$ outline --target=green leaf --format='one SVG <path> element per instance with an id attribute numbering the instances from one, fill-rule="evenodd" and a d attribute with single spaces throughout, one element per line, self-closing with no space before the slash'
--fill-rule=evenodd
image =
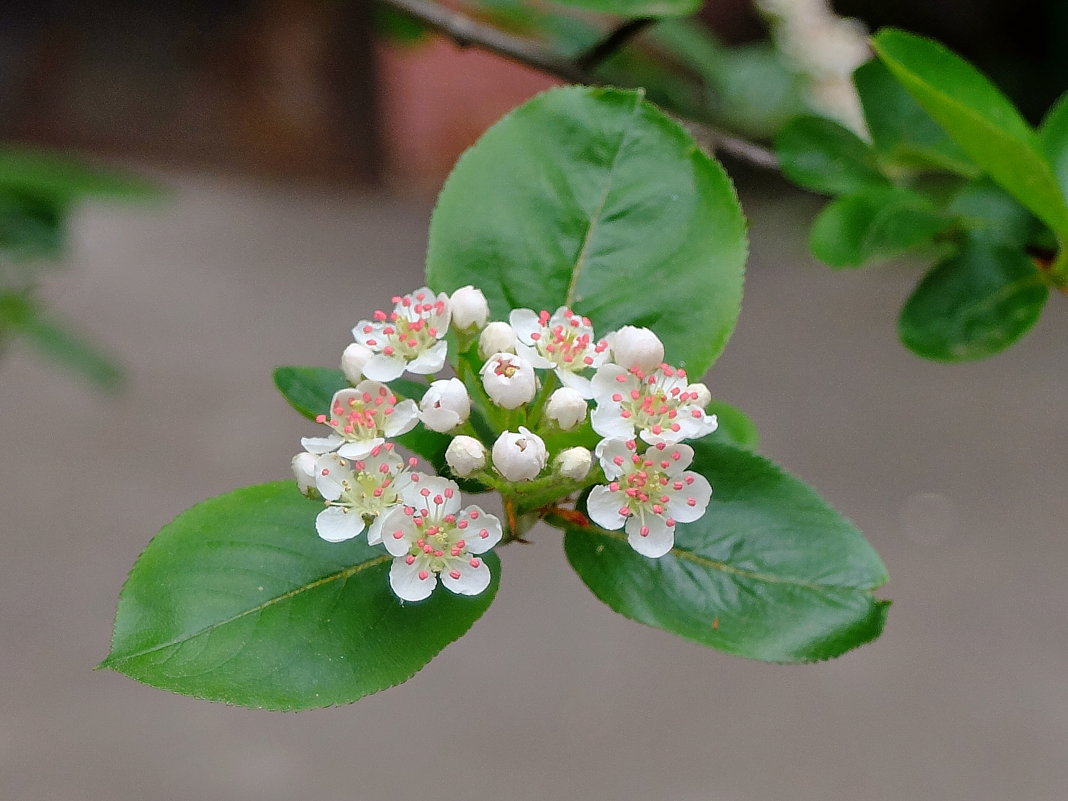
<path id="1" fill-rule="evenodd" d="M 953 220 L 940 212 L 923 196 L 902 188 L 888 187 L 869 189 L 835 199 L 823 209 L 814 222 L 810 237 L 811 250 L 816 257 L 834 268 L 857 267 L 876 259 L 889 257 L 931 240 L 934 235 L 950 226 Z"/>
<path id="2" fill-rule="evenodd" d="M 863 107 L 864 114 L 876 151 L 887 160 L 904 167 L 924 168 L 929 167 L 945 169 L 972 178 L 979 172 L 962 150 L 938 125 L 894 77 L 885 64 L 878 60 L 872 60 L 860 66 L 852 75 Z"/>
<path id="3" fill-rule="evenodd" d="M 123 376 L 122 370 L 114 360 L 99 350 L 82 335 L 69 327 L 67 323 L 49 315 L 31 298 L 24 293 L 0 293 L 0 334 L 10 331 L 48 358 L 87 379 L 101 388 L 110 390 L 115 389 L 121 384 Z"/>
<path id="4" fill-rule="evenodd" d="M 880 57 L 899 81 L 973 161 L 1063 239 L 1068 238 L 1068 205 L 1034 132 L 1010 101 L 972 65 L 936 42 L 893 29 L 883 29 L 872 40 Z"/>
<path id="5" fill-rule="evenodd" d="M 748 450 L 756 450 L 759 444 L 759 435 L 757 427 L 745 413 L 733 406 L 722 401 L 713 400 L 706 409 L 709 414 L 715 414 L 718 419 L 718 427 L 708 438 L 710 442 L 723 443 Z"/>
<path id="6" fill-rule="evenodd" d="M 0 250 L 6 258 L 16 261 L 43 258 L 59 258 L 66 241 L 66 205 L 52 200 L 8 191 L 0 191 Z"/>
<path id="7" fill-rule="evenodd" d="M 1038 236 L 1043 229 L 1037 219 L 1006 192 L 986 176 L 964 186 L 952 200 L 946 210 L 947 214 L 957 216 L 957 223 L 965 229 L 973 240 L 1004 244 L 1022 250 Z"/>
<path id="8" fill-rule="evenodd" d="M 835 121 L 822 117 L 806 115 L 791 120 L 776 136 L 775 147 L 783 172 L 791 181 L 809 189 L 827 194 L 837 195 L 860 191 L 870 187 L 885 187 L 890 183 L 880 170 L 873 149 L 851 131 Z"/>
<path id="9" fill-rule="evenodd" d="M 108 197 L 120 199 L 146 199 L 158 195 L 158 189 L 150 183 L 128 172 L 112 168 L 99 168 L 77 158 L 62 154 L 9 146 L 0 148 L 0 190 L 26 193 L 39 197 L 62 201 L 68 201 L 86 197 Z"/>
<path id="10" fill-rule="evenodd" d="M 439 587 L 428 600 L 413 604 L 399 602 L 388 585 L 391 557 L 380 548 L 368 547 L 364 537 L 342 543 L 327 543 L 316 536 L 315 516 L 323 507 L 300 496 L 292 482 L 278 482 L 238 490 L 192 507 L 160 531 L 136 563 L 120 595 L 111 652 L 101 665 L 156 687 L 211 700 L 257 708 L 297 710 L 347 703 L 407 680 L 446 645 L 464 634 L 488 607 L 498 588 L 500 566 L 494 553 L 484 555 L 494 579 L 482 595 L 464 598 Z"/>
<path id="11" fill-rule="evenodd" d="M 1017 249 L 967 238 L 957 254 L 935 266 L 922 280 L 904 306 L 899 321 L 899 333 L 904 344 L 919 355 L 934 360 L 954 362 L 988 357 L 1008 347 L 1030 329 L 1038 319 L 1049 293 L 1046 281 L 1031 260 Z"/>
<path id="12" fill-rule="evenodd" d="M 564 545 L 570 563 L 594 594 L 611 608 L 629 618 L 733 654 L 774 662 L 801 662 L 828 659 L 876 638 L 882 629 L 889 603 L 875 599 L 871 593 L 888 579 L 883 564 L 858 530 L 808 487 L 759 456 L 727 446 L 696 441 L 694 469 L 709 478 L 714 490 L 711 504 L 701 520 L 677 526 L 675 548 L 657 560 L 638 555 L 628 544 L 625 532 L 568 524 Z"/>
<path id="13" fill-rule="evenodd" d="M 459 161 L 442 192 L 430 226 L 427 281 L 438 292 L 473 283 L 484 290 L 495 318 L 504 319 L 511 308 L 554 309 L 564 304 L 591 318 L 599 335 L 628 323 L 652 328 L 664 341 L 669 362 L 684 365 L 691 374 L 702 374 L 721 351 L 734 326 L 740 305 L 746 249 L 745 223 L 729 180 L 720 166 L 701 151 L 677 124 L 632 91 L 571 87 L 548 91 L 528 102 L 494 125 Z"/>
<path id="14" fill-rule="evenodd" d="M 1068 93 L 1064 93 L 1050 110 L 1040 126 L 1039 133 L 1040 140 L 1043 150 L 1050 162 L 1061 187 L 1062 193 L 1068 196 Z"/>
<path id="15" fill-rule="evenodd" d="M 664 17 L 685 16 L 695 13 L 701 6 L 703 0 L 552 0 L 557 4 L 628 17 Z"/>

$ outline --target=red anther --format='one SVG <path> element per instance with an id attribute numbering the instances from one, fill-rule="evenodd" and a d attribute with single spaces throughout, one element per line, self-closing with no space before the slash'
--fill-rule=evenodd
<path id="1" fill-rule="evenodd" d="M 692 498 L 687 498 L 686 501 L 687 505 L 691 507 L 695 507 L 696 505 L 696 499 L 691 497 Z"/>
<path id="2" fill-rule="evenodd" d="M 681 459 L 682 455 L 680 451 L 674 450 L 671 455 L 672 460 L 677 461 Z"/>
<path id="3" fill-rule="evenodd" d="M 465 540 L 461 539 L 457 540 L 454 547 L 461 549 L 465 548 L 466 544 Z"/>
<path id="4" fill-rule="evenodd" d="M 488 530 L 484 528 L 478 532 L 478 536 L 482 539 L 488 538 L 489 534 Z"/>
<path id="5" fill-rule="evenodd" d="M 454 580 L 458 580 L 461 576 L 461 575 L 460 571 L 456 570 L 452 570 L 449 574 Z"/>
<path id="6" fill-rule="evenodd" d="M 368 339 L 366 342 L 367 345 L 373 347 L 377 345 L 377 341 L 376 340 Z"/>
<path id="7" fill-rule="evenodd" d="M 476 558 L 472 558 L 469 563 L 473 568 L 478 568 L 481 564 L 480 560 Z"/>
<path id="8" fill-rule="evenodd" d="M 418 574 L 418 578 L 421 580 L 425 580 L 429 577 L 429 573 L 425 570 L 421 570 Z"/>
<path id="9" fill-rule="evenodd" d="M 642 526 L 640 530 L 640 536 L 645 537 L 649 536 L 650 530 L 648 526 Z"/>
<path id="10" fill-rule="evenodd" d="M 617 403 L 622 402 L 623 398 L 622 394 L 618 393 L 614 393 L 612 396 L 612 400 Z"/>
<path id="11" fill-rule="evenodd" d="M 619 491 L 620 486 L 618 481 L 609 484 L 609 489 L 614 492 Z"/>
<path id="12" fill-rule="evenodd" d="M 423 488 L 420 490 L 420 494 L 425 498 L 425 497 L 429 497 L 431 491 L 427 488 Z"/>
<path id="13" fill-rule="evenodd" d="M 630 514 L 629 508 L 624 506 L 618 509 L 618 514 L 625 517 Z"/>
<path id="14" fill-rule="evenodd" d="M 410 565 L 414 564 L 416 558 L 412 555 L 407 555 L 405 559 L 406 564 Z"/>
<path id="15" fill-rule="evenodd" d="M 479 512 L 474 509 L 468 511 L 468 515 L 471 520 L 477 520 L 479 516 Z"/>
<path id="16" fill-rule="evenodd" d="M 625 374 L 621 374 L 616 376 L 616 381 L 620 383 L 624 383 L 627 381 L 627 377 Z"/>
<path id="17" fill-rule="evenodd" d="M 620 411 L 620 416 L 625 419 L 629 419 L 632 415 L 631 410 L 624 409 Z"/>
<path id="18" fill-rule="evenodd" d="M 324 468 L 320 473 L 324 476 L 328 476 L 330 473 L 329 469 Z"/>
<path id="19" fill-rule="evenodd" d="M 668 517 L 670 518 L 666 518 L 665 522 L 667 526 L 672 527 L 676 526 L 676 521 L 672 518 Z"/>
<path id="20" fill-rule="evenodd" d="M 703 415 L 702 411 L 698 409 L 691 410 L 691 416 L 696 419 L 700 419 Z"/>
<path id="21" fill-rule="evenodd" d="M 684 486 L 683 482 L 679 481 L 675 481 L 672 485 L 674 490 L 678 491 L 682 490 Z"/>
<path id="22" fill-rule="evenodd" d="M 542 334 L 538 332 L 534 332 L 530 334 L 530 339 L 533 341 L 537 341 L 541 339 Z"/>
<path id="23" fill-rule="evenodd" d="M 393 532 L 393 535 L 394 539 L 402 539 L 404 535 L 402 531 L 401 530 L 397 530 Z"/>

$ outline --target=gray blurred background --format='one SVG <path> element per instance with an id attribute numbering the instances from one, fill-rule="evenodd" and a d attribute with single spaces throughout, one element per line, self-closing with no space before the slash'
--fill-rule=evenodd
<path id="1" fill-rule="evenodd" d="M 148 207 L 89 205 L 74 218 L 66 271 L 47 278 L 44 297 L 121 360 L 128 378 L 119 394 L 106 395 L 14 347 L 0 365 L 0 798 L 21 801 L 243 799 L 510 801 L 725 801 L 812 800 L 1062 801 L 1068 794 L 1068 592 L 1063 577 L 1068 564 L 1068 301 L 1054 295 L 1041 323 L 1019 345 L 992 360 L 954 367 L 920 361 L 896 342 L 896 312 L 919 276 L 916 263 L 835 274 L 808 257 L 804 231 L 820 204 L 767 177 L 736 172 L 754 243 L 742 317 L 725 354 L 706 377 L 714 394 L 748 411 L 762 430 L 762 452 L 805 479 L 860 526 L 887 562 L 893 580 L 881 593 L 894 601 L 884 637 L 831 663 L 787 668 L 740 660 L 624 620 L 600 604 L 569 570 L 556 532 L 536 529 L 532 544 L 504 549 L 501 591 L 487 615 L 408 683 L 344 708 L 289 714 L 237 710 L 158 691 L 91 667 L 106 654 L 117 592 L 132 562 L 157 529 L 194 502 L 239 486 L 288 476 L 288 460 L 309 428 L 272 389 L 269 371 L 278 364 L 335 364 L 356 320 L 396 292 L 420 284 L 431 198 L 396 164 L 396 138 L 380 117 L 337 130 L 373 130 L 384 148 L 353 157 L 350 173 L 335 169 L 347 147 L 297 166 L 286 154 L 303 152 L 255 116 L 245 129 L 217 104 L 203 111 L 246 131 L 256 148 L 205 146 L 197 153 L 132 143 L 126 116 L 111 120 L 112 140 L 94 145 L 173 190 L 166 202 Z M 59 117 L 77 93 L 151 97 L 162 109 L 173 72 L 119 92 L 114 63 L 87 57 L 101 78 L 70 83 L 38 108 Z M 148 109 L 143 118 L 174 141 L 219 140 L 217 123 L 162 122 Z M 86 129 L 59 127 L 22 140 L 91 145 Z M 455 128 L 425 162 L 447 169 L 450 150 L 478 132 Z M 518 102 L 539 78 L 519 72 L 496 102 Z M 401 66 L 379 53 L 380 86 L 406 87 Z M 344 119 L 332 104 L 297 93 L 326 119 Z M 436 67 L 466 75 L 471 61 Z M 280 53 L 300 49 L 281 35 Z M 395 93 L 380 106 L 404 107 Z"/>

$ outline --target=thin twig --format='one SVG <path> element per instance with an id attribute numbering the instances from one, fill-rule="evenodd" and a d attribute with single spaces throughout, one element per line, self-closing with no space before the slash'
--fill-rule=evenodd
<path id="1" fill-rule="evenodd" d="M 639 17 L 627 21 L 618 26 L 586 51 L 575 59 L 576 65 L 583 71 L 592 71 L 611 55 L 621 48 L 630 40 L 657 20 L 652 17 Z"/>
<path id="2" fill-rule="evenodd" d="M 591 70 L 652 20 L 637 19 L 618 28 L 577 58 L 563 56 L 533 41 L 509 34 L 428 0 L 380 0 L 385 4 L 412 17 L 418 21 L 448 37 L 460 48 L 477 47 L 573 83 L 603 86 L 604 82 L 591 74 Z M 722 131 L 705 123 L 686 119 L 678 119 L 700 144 L 711 150 L 719 150 L 751 165 L 765 169 L 779 170 L 779 163 L 774 153 L 761 145 Z"/>

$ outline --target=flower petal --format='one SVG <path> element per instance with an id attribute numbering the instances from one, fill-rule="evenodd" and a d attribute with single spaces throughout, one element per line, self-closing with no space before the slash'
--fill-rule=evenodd
<path id="1" fill-rule="evenodd" d="M 365 458 L 376 448 L 385 443 L 384 437 L 375 437 L 371 439 L 347 442 L 338 449 L 338 454 L 346 459 L 360 460 Z"/>
<path id="2" fill-rule="evenodd" d="M 400 557 L 407 554 L 418 535 L 416 528 L 410 516 L 406 514 L 402 506 L 395 506 L 375 521 L 380 541 L 391 555 Z"/>
<path id="3" fill-rule="evenodd" d="M 503 531 L 500 520 L 495 516 L 486 512 L 476 505 L 471 505 L 457 515 L 458 520 L 466 520 L 470 523 L 465 530 L 464 539 L 467 551 L 472 554 L 480 554 L 489 550 L 501 540 Z M 481 533 L 485 531 L 485 536 Z"/>
<path id="4" fill-rule="evenodd" d="M 685 482 L 693 481 L 686 484 L 683 489 L 674 491 L 667 506 L 667 513 L 678 522 L 692 522 L 702 517 L 710 501 L 712 493 L 712 487 L 705 477 L 695 472 L 686 471 L 679 478 Z M 693 499 L 694 503 L 690 504 L 689 500 Z"/>
<path id="5" fill-rule="evenodd" d="M 512 310 L 509 315 L 509 323 L 512 327 L 519 342 L 530 347 L 535 343 L 531 338 L 531 334 L 540 332 L 542 327 L 537 313 L 531 309 L 522 308 Z"/>
<path id="6" fill-rule="evenodd" d="M 626 468 L 631 459 L 632 452 L 627 446 L 627 440 L 616 438 L 603 439 L 596 447 L 595 453 L 606 476 L 611 480 L 617 479 L 626 472 Z M 621 463 L 616 464 L 619 459 Z"/>
<path id="7" fill-rule="evenodd" d="M 581 394 L 584 399 L 591 399 L 595 396 L 591 380 L 572 372 L 558 368 L 555 371 L 558 378 L 563 386 L 570 388 Z"/>
<path id="8" fill-rule="evenodd" d="M 409 565 L 404 557 L 398 557 L 392 562 L 389 579 L 391 587 L 396 595 L 404 601 L 420 601 L 430 596 L 437 582 L 437 575 L 426 565 L 424 560 L 417 558 Z"/>
<path id="9" fill-rule="evenodd" d="M 403 400 L 394 407 L 393 413 L 389 415 L 384 430 L 386 437 L 393 437 L 409 432 L 418 422 L 419 410 L 414 400 Z"/>
<path id="10" fill-rule="evenodd" d="M 347 467 L 341 467 L 342 460 L 336 453 L 329 453 L 321 456 L 315 461 L 314 476 L 316 488 L 325 500 L 332 501 L 338 500 L 341 496 L 344 488 L 342 484 L 343 480 L 352 479 L 352 471 Z"/>
<path id="11" fill-rule="evenodd" d="M 383 354 L 376 354 L 370 358 L 364 366 L 363 371 L 363 376 L 377 381 L 388 382 L 400 377 L 405 372 L 406 362 L 397 356 L 387 356 Z"/>
<path id="12" fill-rule="evenodd" d="M 365 527 L 363 517 L 357 512 L 340 507 L 332 506 L 321 511 L 316 519 L 316 529 L 320 537 L 329 542 L 340 542 L 354 538 L 362 532 Z"/>
<path id="13" fill-rule="evenodd" d="M 634 436 L 634 424 L 621 416 L 619 412 L 619 405 L 610 403 L 607 405 L 599 403 L 590 416 L 591 425 L 595 432 L 606 438 L 629 439 Z"/>
<path id="14" fill-rule="evenodd" d="M 444 366 L 447 354 L 447 344 L 446 340 L 440 340 L 407 364 L 407 370 L 413 374 L 427 375 L 439 372 Z"/>
<path id="15" fill-rule="evenodd" d="M 440 575 L 440 579 L 443 585 L 452 592 L 463 595 L 478 595 L 488 587 L 491 577 L 490 570 L 483 560 L 476 558 L 457 558 L 449 560 Z"/>
<path id="16" fill-rule="evenodd" d="M 304 448 L 311 453 L 319 455 L 334 451 L 344 440 L 338 435 L 332 434 L 325 437 L 301 437 L 301 443 Z"/>
<path id="17" fill-rule="evenodd" d="M 626 528 L 629 543 L 636 552 L 647 557 L 654 558 L 661 557 L 670 551 L 674 543 L 674 527 L 669 527 L 662 518 L 654 515 L 646 515 L 644 521 L 635 516 L 627 521 Z"/>
<path id="18" fill-rule="evenodd" d="M 600 526 L 608 530 L 616 530 L 624 526 L 628 518 L 618 512 L 626 498 L 620 493 L 611 491 L 607 486 L 599 485 L 592 489 L 587 499 L 587 512 L 590 518 Z"/>

